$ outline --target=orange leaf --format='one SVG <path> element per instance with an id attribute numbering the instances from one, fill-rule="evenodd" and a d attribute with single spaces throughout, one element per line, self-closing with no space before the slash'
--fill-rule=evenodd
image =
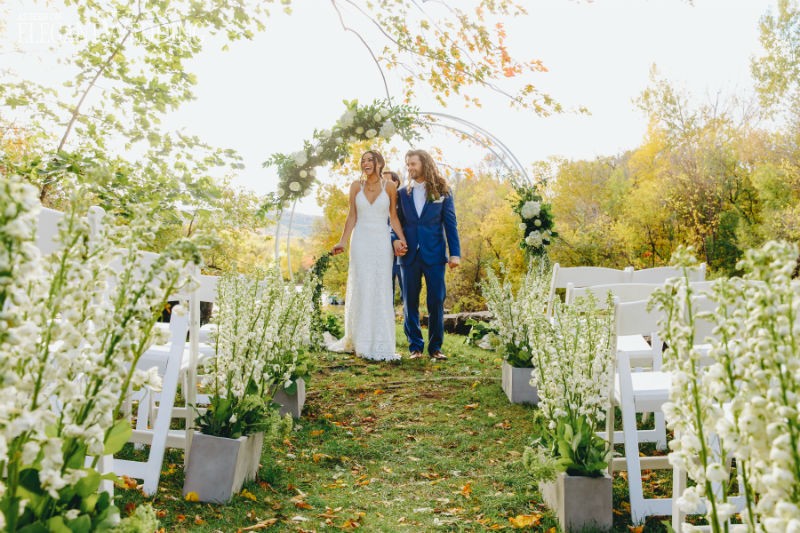
<path id="1" fill-rule="evenodd" d="M 468 482 L 461 490 L 462 494 L 466 497 L 468 497 L 472 494 L 471 482 Z"/>
<path id="2" fill-rule="evenodd" d="M 202 519 L 203 518 L 199 515 L 195 515 L 194 519 L 194 523 L 197 525 L 202 525 L 206 523 L 206 521 Z"/>
<path id="3" fill-rule="evenodd" d="M 135 510 L 136 505 L 132 502 L 130 502 L 125 504 L 125 513 L 129 515 L 133 513 Z"/>
<path id="4" fill-rule="evenodd" d="M 465 405 L 465 409 L 467 410 L 471 410 L 475 409 L 480 405 L 477 403 L 472 403 L 474 404 L 469 404 Z"/>
<path id="5" fill-rule="evenodd" d="M 319 436 L 323 434 L 325 430 L 313 430 L 315 431 L 311 431 L 310 435 L 313 437 Z"/>
<path id="6" fill-rule="evenodd" d="M 512 519 L 510 516 L 509 520 L 514 528 L 523 528 L 532 527 L 538 525 L 541 519 L 541 515 L 536 514 L 534 515 L 518 515 Z"/>
<path id="7" fill-rule="evenodd" d="M 257 523 L 252 526 L 240 529 L 240 531 L 250 531 L 254 530 L 263 529 L 270 527 L 278 522 L 278 518 L 272 518 Z"/>
<path id="8" fill-rule="evenodd" d="M 374 391 L 374 394 L 381 394 L 386 392 L 387 391 L 380 389 L 378 389 Z"/>
<path id="9" fill-rule="evenodd" d="M 636 527 L 630 526 L 628 526 L 629 531 L 632 533 L 642 533 L 644 528 L 644 525 L 641 525 Z"/>

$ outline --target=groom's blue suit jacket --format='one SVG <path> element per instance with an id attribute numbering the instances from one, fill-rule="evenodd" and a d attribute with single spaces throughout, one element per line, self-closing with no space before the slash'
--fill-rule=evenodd
<path id="1" fill-rule="evenodd" d="M 452 195 L 443 196 L 438 203 L 427 199 L 422 212 L 418 217 L 412 195 L 407 186 L 398 189 L 398 214 L 408 246 L 408 253 L 400 258 L 401 264 L 411 264 L 419 253 L 423 262 L 429 265 L 447 263 L 450 256 L 460 256 L 460 245 L 457 228 L 457 223 Z M 397 238 L 392 231 L 393 241 Z M 446 251 L 449 245 L 449 257 Z"/>

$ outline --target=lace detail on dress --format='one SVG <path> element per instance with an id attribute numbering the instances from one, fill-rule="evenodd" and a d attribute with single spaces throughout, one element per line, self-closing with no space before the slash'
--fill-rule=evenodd
<path id="1" fill-rule="evenodd" d="M 385 190 L 385 182 L 382 182 L 382 190 L 371 205 L 363 191 L 363 182 L 361 190 L 356 196 L 357 221 L 350 240 L 349 267 L 345 301 L 345 336 L 328 348 L 332 351 L 353 352 L 363 358 L 382 361 L 399 359 L 395 343 L 396 336 L 392 286 L 392 273 L 393 253 L 390 230 L 388 223 L 390 200 Z"/>

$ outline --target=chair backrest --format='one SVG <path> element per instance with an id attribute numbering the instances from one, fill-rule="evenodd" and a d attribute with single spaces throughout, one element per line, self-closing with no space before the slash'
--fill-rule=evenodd
<path id="1" fill-rule="evenodd" d="M 623 302 L 615 300 L 614 331 L 616 337 L 632 335 L 651 335 L 656 334 L 659 330 L 659 322 L 663 316 L 662 312 L 655 309 L 648 310 L 648 300 L 642 300 Z"/>
<path id="2" fill-rule="evenodd" d="M 584 287 L 605 284 L 614 284 L 629 283 L 632 270 L 632 266 L 622 270 L 600 267 L 562 267 L 557 263 L 553 265 L 552 278 L 547 308 L 547 316 L 551 316 L 554 301 L 556 293 L 556 289 L 565 288 L 571 283 L 575 287 Z"/>
<path id="3" fill-rule="evenodd" d="M 565 303 L 569 304 L 573 303 L 577 298 L 584 298 L 591 294 L 596 298 L 599 307 L 605 307 L 607 294 L 610 292 L 620 302 L 628 302 L 640 300 L 648 300 L 655 289 L 662 286 L 660 284 L 640 283 L 628 283 L 596 285 L 589 287 L 575 287 L 571 282 L 567 286 Z"/>
<path id="4" fill-rule="evenodd" d="M 51 253 L 57 250 L 61 245 L 58 241 L 59 224 L 65 215 L 63 212 L 44 207 L 41 207 L 39 212 L 35 244 L 43 255 Z M 90 235 L 96 235 L 99 230 L 105 214 L 104 210 L 98 206 L 94 206 L 89 209 L 87 217 L 90 227 Z"/>
<path id="5" fill-rule="evenodd" d="M 681 277 L 685 274 L 680 267 L 664 266 L 666 267 L 658 267 L 639 270 L 634 270 L 632 273 L 631 282 L 636 283 L 662 283 L 670 278 Z M 690 269 L 688 275 L 690 282 L 704 281 L 706 273 L 706 264 L 702 263 L 699 267 Z"/>
<path id="6" fill-rule="evenodd" d="M 694 340 L 695 344 L 705 344 L 707 339 L 715 336 L 713 331 L 717 323 L 701 318 L 696 317 L 698 313 L 715 311 L 718 307 L 719 303 L 704 295 L 692 296 L 691 300 L 694 319 Z"/>

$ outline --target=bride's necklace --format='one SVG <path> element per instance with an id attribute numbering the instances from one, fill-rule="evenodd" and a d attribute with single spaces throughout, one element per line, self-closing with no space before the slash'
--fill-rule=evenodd
<path id="1" fill-rule="evenodd" d="M 378 181 L 376 181 L 372 183 L 368 182 L 365 178 L 364 183 L 364 189 L 367 191 L 372 192 L 377 191 L 380 187 L 380 185 Z"/>

